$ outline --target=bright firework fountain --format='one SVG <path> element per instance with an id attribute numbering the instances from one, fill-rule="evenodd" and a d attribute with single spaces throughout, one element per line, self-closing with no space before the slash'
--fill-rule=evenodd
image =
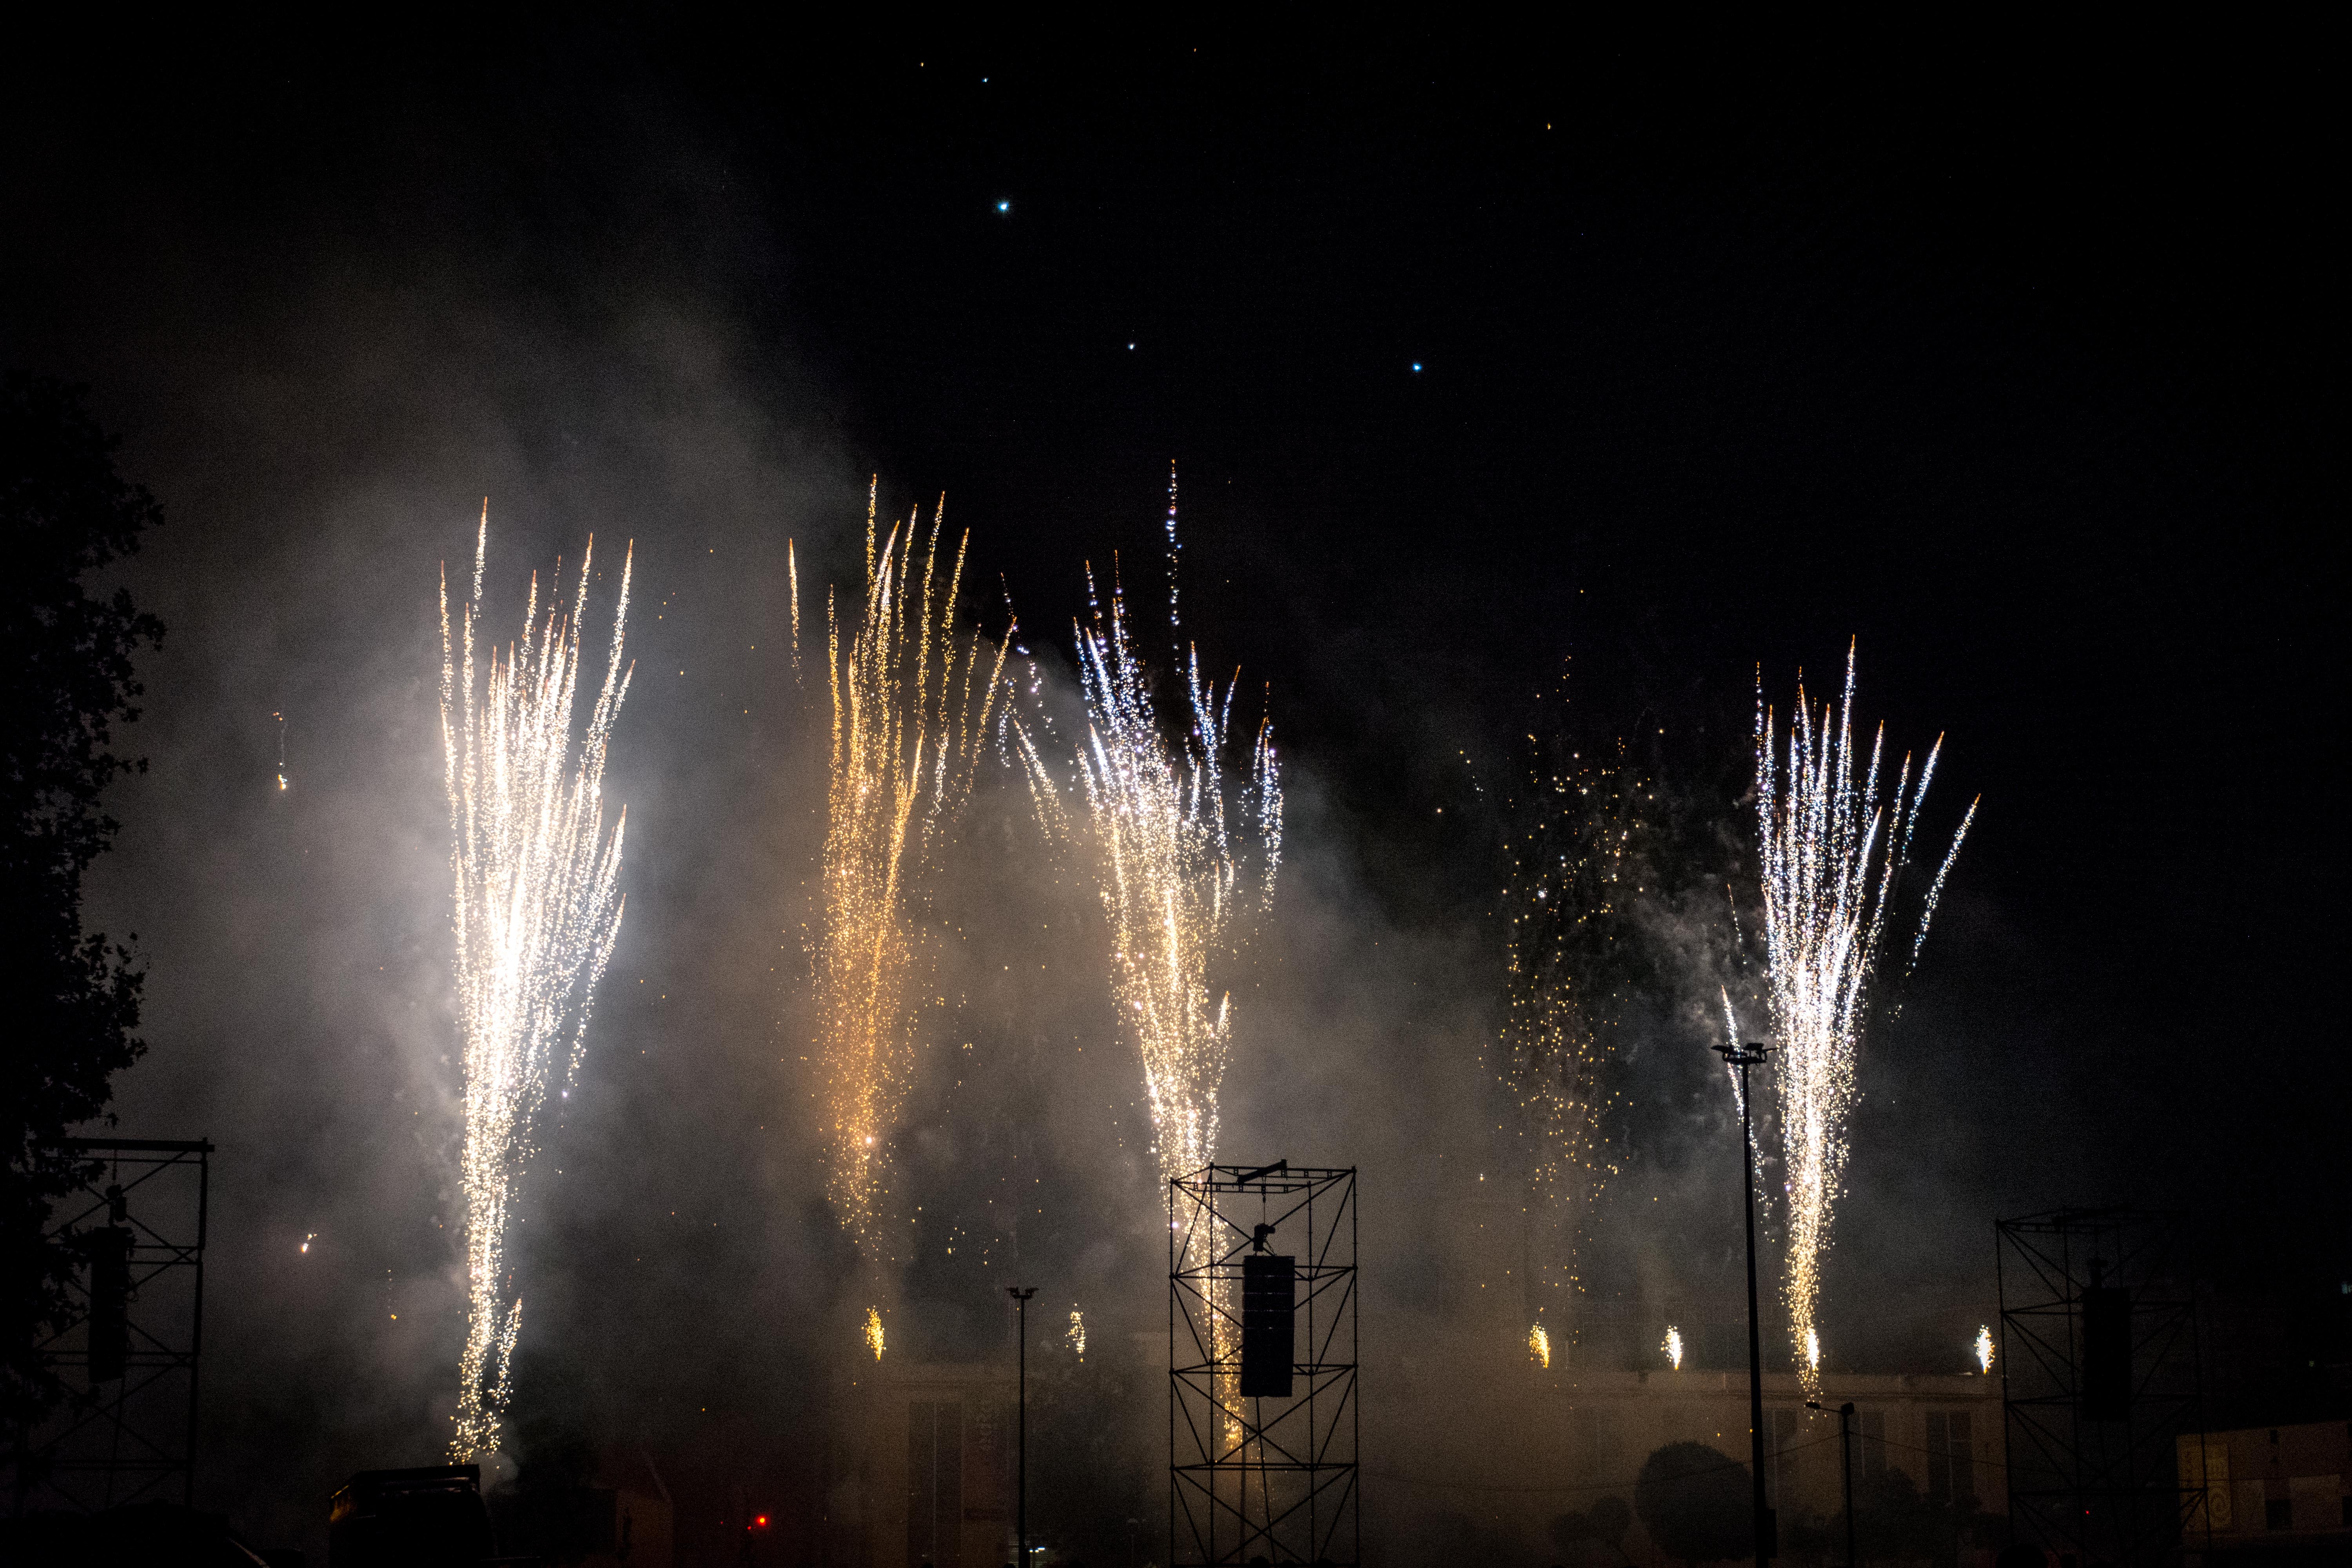
<path id="1" fill-rule="evenodd" d="M 1078 751 L 1079 772 L 1097 843 L 1099 886 L 1112 939 L 1111 989 L 1118 1017 L 1139 1047 L 1163 1180 L 1197 1172 L 1214 1159 L 1218 1131 L 1218 1100 L 1231 1042 L 1230 996 L 1212 991 L 1209 964 L 1238 949 L 1249 915 L 1270 903 L 1279 860 L 1282 803 L 1270 722 L 1258 728 L 1230 820 L 1225 762 L 1233 688 L 1219 690 L 1201 675 L 1197 651 L 1188 651 L 1183 672 L 1187 722 L 1181 742 L 1171 742 L 1157 716 L 1150 677 L 1131 645 L 1122 595 L 1114 590 L 1108 613 L 1079 631 L 1078 648 L 1090 734 Z M 1171 632 L 1175 630 L 1173 478 L 1169 513 Z M 1244 878 L 1244 862 L 1255 858 L 1255 875 Z"/>
<path id="2" fill-rule="evenodd" d="M 1076 758 L 1097 851 L 1096 868 L 1111 940 L 1110 986 L 1117 1016 L 1139 1048 L 1162 1182 L 1199 1172 L 1216 1157 L 1220 1093 L 1231 1047 L 1230 994 L 1212 988 L 1210 964 L 1236 952 L 1254 915 L 1269 906 L 1279 862 L 1283 805 L 1270 722 L 1261 722 L 1250 748 L 1246 775 L 1229 781 L 1226 762 L 1233 689 L 1202 679 L 1196 649 L 1180 652 L 1186 717 L 1181 740 L 1172 742 L 1161 726 L 1150 672 L 1132 647 L 1123 596 L 1114 586 L 1108 615 L 1097 605 L 1093 626 L 1078 630 L 1078 654 L 1090 731 Z M 1045 766 L 1024 732 L 1021 752 L 1049 827 L 1061 820 Z M 1171 471 L 1168 526 L 1171 637 L 1180 636 L 1176 580 L 1176 488 Z M 1231 1309 L 1217 1301 L 1212 1317 L 1222 1331 L 1233 1328 Z M 1215 1358 L 1224 1363 L 1232 1348 L 1220 1338 Z M 1203 1234 L 1189 1244 L 1205 1250 L 1213 1239 Z M 1229 1412 L 1239 1395 L 1220 1393 Z"/>
<path id="3" fill-rule="evenodd" d="M 519 642 L 489 654 L 485 679 L 476 681 L 476 640 L 487 552 L 486 505 L 468 596 L 454 647 L 445 572 L 442 591 L 442 724 L 454 842 L 456 966 L 464 1063 L 466 1126 L 462 1159 L 469 1315 L 451 1456 L 462 1463 L 494 1450 L 511 1390 L 511 1362 L 522 1306 L 503 1258 L 511 1189 L 531 1152 L 534 1124 L 559 1061 L 568 1079 L 577 1070 L 595 989 L 612 952 L 624 909 L 616 886 L 626 816 L 604 837 L 600 792 L 610 733 L 630 679 L 622 658 L 630 574 L 625 557 L 607 669 L 575 758 L 572 724 L 592 561 L 583 554 L 577 598 L 569 617 L 552 606 L 541 619 L 535 574 Z"/>
<path id="4" fill-rule="evenodd" d="M 827 658 L 833 709 L 826 834 L 822 871 L 823 923 L 814 946 L 819 1061 L 827 1097 L 829 1189 L 835 1209 L 872 1268 L 892 1256 L 886 1215 L 891 1137 L 907 1100 L 917 1048 L 917 987 L 928 961 L 912 915 L 918 879 L 958 806 L 969 795 L 1003 679 L 1006 643 L 989 649 L 977 629 L 959 644 L 952 626 L 966 542 L 959 540 L 951 569 L 938 571 L 944 506 L 930 527 L 919 569 L 912 562 L 919 531 L 915 517 L 877 543 L 871 491 L 866 542 L 866 599 L 854 623 L 844 626 L 827 597 Z M 880 1352 L 878 1318 L 869 1324 L 872 1347 Z"/>
<path id="5" fill-rule="evenodd" d="M 1759 688 L 1756 726 L 1757 784 L 1769 1003 L 1778 1044 L 1779 1120 L 1786 1182 L 1788 1231 L 1785 1294 L 1792 1342 L 1809 1391 L 1818 1393 L 1820 1270 L 1848 1155 L 1847 1121 L 1856 1097 L 1854 1065 L 1866 992 L 1884 934 L 1895 882 L 1904 868 L 1942 742 L 1930 749 L 1914 784 L 1907 754 L 1884 803 L 1880 793 L 1883 729 L 1858 781 L 1852 730 L 1855 662 L 1850 647 L 1843 699 L 1813 715 L 1801 685 L 1784 746 Z M 1914 960 L 1976 809 L 1972 802 L 1931 884 L 1911 946 Z"/>

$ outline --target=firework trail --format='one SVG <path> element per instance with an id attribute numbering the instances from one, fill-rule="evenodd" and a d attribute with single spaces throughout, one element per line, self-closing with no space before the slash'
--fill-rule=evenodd
<path id="1" fill-rule="evenodd" d="M 1817 1382 L 1820 1268 L 1848 1156 L 1847 1120 L 1856 1097 L 1854 1062 L 1866 992 L 1887 921 L 1891 895 L 1905 866 L 1942 742 L 1930 748 L 1914 784 L 1907 753 L 1883 804 L 1880 790 L 1884 730 L 1878 731 L 1859 780 L 1852 728 L 1855 660 L 1850 646 L 1843 698 L 1813 714 L 1801 684 L 1784 746 L 1759 685 L 1755 734 L 1768 998 L 1778 1045 L 1779 1117 L 1788 1215 L 1786 1299 L 1792 1338 L 1810 1391 Z M 1973 802 L 1937 873 L 1912 950 L 1916 954 L 1939 891 L 1974 816 Z"/>
<path id="2" fill-rule="evenodd" d="M 487 550 L 486 505 L 468 595 L 454 646 L 446 572 L 442 580 L 442 728 L 453 835 L 456 969 L 465 1080 L 465 1132 L 462 1159 L 469 1313 L 451 1456 L 463 1463 L 494 1449 L 511 1390 L 510 1369 L 521 1308 L 503 1252 L 511 1188 L 532 1151 L 533 1126 L 561 1052 L 567 1079 L 576 1074 L 595 989 L 612 952 L 624 910 L 616 885 L 626 812 L 605 838 L 599 795 L 610 735 L 630 679 L 622 658 L 630 574 L 625 556 L 606 672 L 575 757 L 572 727 L 593 547 L 583 559 L 578 594 L 569 616 L 552 605 L 541 618 L 535 574 L 519 642 L 489 652 L 485 679 L 476 680 L 476 642 Z"/>
<path id="3" fill-rule="evenodd" d="M 1114 585 L 1108 614 L 1095 599 L 1093 624 L 1077 627 L 1077 651 L 1090 730 L 1077 751 L 1077 771 L 1097 848 L 1097 876 L 1111 938 L 1110 989 L 1118 1018 L 1138 1046 L 1162 1183 L 1196 1173 L 1214 1160 L 1218 1141 L 1220 1092 L 1231 1046 L 1230 994 L 1212 991 L 1211 963 L 1237 953 L 1253 918 L 1270 905 L 1281 856 L 1282 799 L 1270 721 L 1262 721 L 1251 744 L 1246 773 L 1229 781 L 1227 768 L 1233 690 L 1202 679 L 1197 650 L 1181 644 L 1176 585 L 1176 484 L 1171 469 L 1168 518 L 1171 632 L 1178 645 L 1187 719 L 1182 739 L 1172 743 L 1161 727 L 1150 671 L 1134 651 L 1122 593 Z M 1015 725 L 1019 754 L 1048 831 L 1066 826 L 1050 773 L 1024 728 Z M 1210 1306 L 1216 1361 L 1238 1363 L 1236 1323 L 1229 1303 L 1213 1289 Z M 1186 1267 L 1202 1267 L 1221 1239 L 1202 1231 L 1187 1242 Z M 1237 1437 L 1238 1385 L 1221 1378 L 1230 1441 Z"/>
<path id="4" fill-rule="evenodd" d="M 971 785 L 1003 677 L 1007 640 L 989 651 L 977 629 L 959 643 L 952 625 L 968 537 L 959 540 L 950 569 L 939 571 L 943 502 L 915 563 L 919 517 L 913 516 L 877 543 L 871 489 L 866 543 L 866 598 L 856 621 L 845 626 L 827 596 L 827 659 L 833 710 L 826 835 L 822 869 L 823 922 L 814 954 L 820 1059 L 830 1121 L 828 1188 L 835 1208 L 870 1264 L 891 1256 L 884 1216 L 891 1137 L 909 1089 L 917 1043 L 916 987 L 927 960 L 912 916 L 915 883 Z"/>
<path id="5" fill-rule="evenodd" d="M 1112 936 L 1111 988 L 1118 1016 L 1139 1046 L 1162 1179 L 1195 1173 L 1213 1160 L 1218 1136 L 1218 1096 L 1231 1047 L 1230 996 L 1212 994 L 1210 963 L 1237 951 L 1249 917 L 1270 904 L 1279 861 L 1283 804 L 1270 722 L 1260 723 L 1234 812 L 1228 813 L 1226 764 L 1232 690 L 1202 679 L 1197 651 L 1187 649 L 1183 673 L 1189 722 L 1181 743 L 1167 740 L 1155 708 L 1151 679 L 1131 644 L 1122 594 L 1114 589 L 1107 616 L 1097 603 L 1093 626 L 1078 630 L 1078 653 L 1090 733 L 1078 750 L 1078 772 L 1100 854 L 1099 886 Z M 1254 858 L 1257 874 L 1244 879 L 1244 862 Z M 1171 477 L 1171 540 L 1175 491 Z"/>
<path id="6" fill-rule="evenodd" d="M 1510 915 L 1506 1017 L 1500 1039 L 1499 1079 L 1520 1110 L 1518 1136 L 1528 1144 L 1529 1178 L 1541 1211 L 1559 1233 L 1558 1258 L 1546 1265 L 1556 1287 L 1579 1282 L 1579 1237 L 1591 1205 L 1615 1170 L 1601 1119 L 1615 1097 L 1603 1084 L 1621 1004 L 1642 983 L 1641 945 L 1632 914 L 1634 845 L 1649 785 L 1627 766 L 1622 744 L 1593 759 L 1558 743 L 1548 761 L 1538 755 L 1519 815 L 1527 825 L 1513 847 L 1505 898 Z"/>

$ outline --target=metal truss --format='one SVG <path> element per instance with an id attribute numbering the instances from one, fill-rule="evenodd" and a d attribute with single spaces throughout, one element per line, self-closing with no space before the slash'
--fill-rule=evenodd
<path id="1" fill-rule="evenodd" d="M 58 1331 L 36 1347 L 42 1371 L 58 1399 L 47 1417 L 18 1431 L 7 1459 L 16 1512 L 51 1508 L 89 1513 L 128 1503 L 171 1500 L 192 1505 L 203 1307 L 202 1278 L 208 1202 L 210 1142 L 71 1139 L 60 1146 L 82 1166 L 82 1184 L 57 1205 L 46 1242 L 93 1251 L 93 1238 L 108 1235 L 129 1256 L 122 1323 L 110 1351 L 93 1337 L 94 1264 L 72 1281 L 74 1311 Z"/>
<path id="2" fill-rule="evenodd" d="M 1213 1164 L 1170 1183 L 1171 1561 L 1176 1564 L 1244 1563 L 1252 1560 L 1349 1568 L 1360 1561 L 1360 1535 L 1356 1170 L 1352 1168 L 1293 1168 L 1281 1163 L 1263 1168 Z M 1242 1289 L 1244 1258 L 1260 1250 L 1296 1258 L 1297 1339 L 1289 1398 L 1241 1396 Z"/>
<path id="3" fill-rule="evenodd" d="M 2201 1389 L 2193 1286 L 2179 1247 L 2184 1222 L 2175 1214 L 2116 1207 L 2064 1210 L 1995 1223 L 2010 1513 L 2020 1536 L 2084 1563 L 2154 1563 L 2170 1561 L 2185 1542 L 2209 1531 L 2202 1475 L 2178 1475 L 2176 1439 L 2202 1431 Z M 2102 1418 L 2084 1403 L 2084 1292 L 2101 1284 L 2129 1290 L 2130 1396 L 2118 1419 Z"/>

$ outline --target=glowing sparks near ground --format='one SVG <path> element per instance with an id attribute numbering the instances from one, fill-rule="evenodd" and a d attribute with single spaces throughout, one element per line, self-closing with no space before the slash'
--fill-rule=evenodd
<path id="1" fill-rule="evenodd" d="M 822 925 L 814 952 L 819 1062 L 828 1098 L 828 1190 L 835 1209 L 870 1264 L 881 1262 L 894 1245 L 882 1214 L 892 1135 L 910 1085 L 917 1043 L 917 984 L 927 966 L 908 907 L 918 876 L 944 836 L 950 816 L 968 795 L 1003 679 L 1004 644 L 989 649 L 976 630 L 959 642 L 952 624 L 966 542 L 959 540 L 950 569 L 939 570 L 943 505 L 929 531 L 920 568 L 912 562 L 919 521 L 912 517 L 878 543 L 869 493 L 864 608 L 845 626 L 827 597 L 827 657 L 833 708 L 827 826 L 822 870 Z"/>
<path id="2" fill-rule="evenodd" d="M 1074 1308 L 1069 1314 L 1069 1321 L 1066 1338 L 1076 1358 L 1082 1362 L 1085 1357 L 1087 1347 L 1087 1333 L 1082 1311 Z"/>
<path id="3" fill-rule="evenodd" d="M 1975 1358 L 1979 1363 L 1980 1373 L 1989 1374 L 1995 1357 L 1995 1347 L 1989 1325 L 1980 1325 L 1973 1347 Z"/>
<path id="4" fill-rule="evenodd" d="M 1774 1062 L 1788 1209 L 1786 1298 L 1794 1343 L 1807 1354 L 1807 1390 L 1818 1393 L 1816 1322 L 1822 1262 L 1848 1155 L 1846 1124 L 1855 1099 L 1854 1060 L 1866 993 L 1881 944 L 1895 884 L 1905 865 L 1941 744 L 1929 749 L 1915 784 L 1907 754 L 1883 805 L 1879 789 L 1884 731 L 1875 739 L 1859 780 L 1852 729 L 1855 664 L 1850 648 L 1843 699 L 1813 713 L 1801 685 L 1784 745 L 1759 687 L 1756 725 L 1757 789 L 1769 1000 L 1777 1039 Z M 1974 816 L 1972 804 L 1935 879 L 1913 952 L 1924 939 L 1932 907 Z"/>
<path id="5" fill-rule="evenodd" d="M 1809 1373 L 1818 1373 L 1821 1357 L 1821 1350 L 1818 1333 L 1815 1329 L 1808 1328 L 1805 1336 L 1805 1359 Z"/>
<path id="6" fill-rule="evenodd" d="M 626 814 L 605 838 L 599 792 L 612 728 L 629 683 L 622 658 L 630 574 L 625 558 L 605 676 L 574 758 L 572 721 L 593 559 L 583 555 L 577 597 L 568 617 L 553 606 L 541 617 L 535 574 L 519 642 L 490 653 L 485 679 L 476 680 L 476 644 L 487 552 L 487 507 L 458 636 L 453 637 L 446 573 L 442 590 L 442 725 L 454 843 L 456 966 L 465 1086 L 462 1177 L 469 1312 L 451 1455 L 463 1463 L 493 1450 L 511 1389 L 510 1364 L 521 1310 L 503 1254 L 511 1186 L 531 1153 L 534 1122 L 561 1056 L 566 1078 L 576 1072 L 596 986 L 613 950 L 624 910 L 616 885 Z"/>
<path id="7" fill-rule="evenodd" d="M 1550 1339 L 1546 1326 L 1538 1322 L 1529 1329 L 1527 1343 L 1531 1356 L 1542 1368 L 1549 1370 L 1551 1358 Z"/>
<path id="8" fill-rule="evenodd" d="M 1678 1327 L 1669 1325 L 1661 1347 L 1674 1370 L 1680 1371 L 1685 1354 L 1684 1339 Z"/>
<path id="9" fill-rule="evenodd" d="M 885 1326 L 878 1308 L 868 1307 L 862 1331 L 864 1342 L 877 1363 L 883 1358 L 886 1342 Z"/>

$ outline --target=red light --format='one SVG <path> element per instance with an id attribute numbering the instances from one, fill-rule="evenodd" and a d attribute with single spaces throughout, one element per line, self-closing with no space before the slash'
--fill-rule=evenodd
<path id="1" fill-rule="evenodd" d="M 769 1516 L 762 1514 L 756 1516 L 752 1527 L 759 1529 L 765 1529 L 769 1523 Z"/>

